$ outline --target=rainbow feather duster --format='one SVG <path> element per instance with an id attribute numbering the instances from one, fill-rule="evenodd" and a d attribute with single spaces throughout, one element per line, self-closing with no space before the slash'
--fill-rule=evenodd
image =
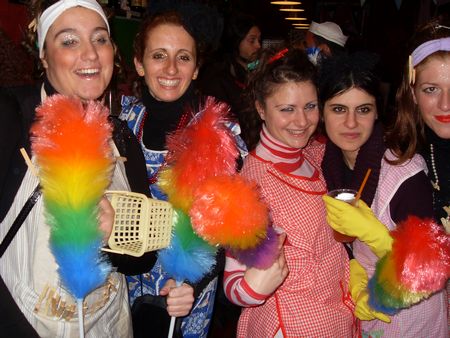
<path id="1" fill-rule="evenodd" d="M 158 256 L 161 263 L 165 268 L 166 272 L 174 279 L 179 282 L 186 280 L 192 283 L 196 283 L 214 267 L 215 261 L 216 248 L 211 246 L 196 234 L 192 228 L 189 216 L 180 210 L 175 210 L 174 227 L 174 235 L 169 246 L 159 251 Z"/>
<path id="2" fill-rule="evenodd" d="M 445 231 L 443 227 L 431 220 L 423 220 L 411 215 L 407 220 L 399 224 L 396 230 L 390 232 L 394 240 L 391 251 L 378 261 L 375 273 L 369 281 L 369 304 L 373 309 L 391 315 L 396 313 L 403 308 L 407 308 L 429 297 L 434 293 L 444 288 L 447 280 L 450 276 L 450 236 Z"/>
<path id="3" fill-rule="evenodd" d="M 112 129 L 108 121 L 108 110 L 98 103 L 89 103 L 85 109 L 78 99 L 55 95 L 48 98 L 37 110 L 37 121 L 32 127 L 32 150 L 36 157 L 39 168 L 40 182 L 42 188 L 47 222 L 50 226 L 50 246 L 58 266 L 58 271 L 63 284 L 77 300 L 81 300 L 91 291 L 104 283 L 111 267 L 101 256 L 102 233 L 98 228 L 98 203 L 109 183 L 113 166 L 111 149 L 109 145 Z"/>
<path id="4" fill-rule="evenodd" d="M 159 185 L 175 208 L 179 208 L 188 213 L 192 203 L 195 190 L 207 177 L 233 174 L 236 170 L 236 160 L 239 155 L 237 147 L 232 134 L 225 124 L 227 122 L 226 115 L 229 110 L 227 104 L 214 102 L 214 98 L 209 97 L 206 101 L 203 109 L 187 127 L 180 130 L 169 136 L 167 142 L 167 147 L 169 151 L 165 167 L 161 171 L 158 178 Z"/>
<path id="5" fill-rule="evenodd" d="M 167 165 L 160 172 L 158 179 L 161 189 L 167 194 L 169 202 L 191 217 L 190 229 L 215 248 L 219 245 L 235 251 L 252 266 L 267 267 L 271 265 L 276 255 L 277 237 L 267 233 L 269 219 L 267 206 L 261 201 L 257 187 L 236 174 L 236 160 L 239 155 L 234 137 L 226 125 L 228 109 L 227 105 L 215 102 L 214 98 L 208 98 L 203 109 L 187 127 L 169 136 L 167 144 L 168 150 Z M 179 273 L 173 271 L 172 266 L 178 265 L 174 258 L 179 256 L 178 249 L 184 247 L 177 244 L 169 247 L 162 255 L 173 258 L 163 258 L 163 266 L 177 276 L 178 281 L 186 279 Z M 178 224 L 174 225 L 173 241 L 177 243 L 180 236 Z M 192 248 L 191 255 L 196 252 Z M 172 249 L 175 254 L 169 254 Z"/>
<path id="6" fill-rule="evenodd" d="M 278 235 L 273 227 L 269 227 L 265 237 L 256 247 L 248 249 L 242 250 L 232 248 L 231 251 L 234 257 L 239 261 L 244 264 L 248 267 L 254 267 L 260 269 L 268 269 L 273 263 L 279 253 L 278 244 Z"/>
<path id="7" fill-rule="evenodd" d="M 234 248 L 242 250 L 255 248 L 266 236 L 267 229 L 269 222 L 268 206 L 261 201 L 259 191 L 257 185 L 238 175 L 230 176 L 218 176 L 205 179 L 202 185 L 195 190 L 194 201 L 190 210 L 190 214 L 194 230 L 211 244 Z"/>

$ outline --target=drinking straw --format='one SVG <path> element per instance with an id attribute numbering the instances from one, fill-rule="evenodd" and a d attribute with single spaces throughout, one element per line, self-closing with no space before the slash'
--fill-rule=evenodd
<path id="1" fill-rule="evenodd" d="M 368 168 L 368 169 L 364 178 L 358 191 L 356 196 L 355 197 L 355 204 L 358 201 L 361 196 L 362 192 L 369 177 L 371 172 L 371 168 Z"/>

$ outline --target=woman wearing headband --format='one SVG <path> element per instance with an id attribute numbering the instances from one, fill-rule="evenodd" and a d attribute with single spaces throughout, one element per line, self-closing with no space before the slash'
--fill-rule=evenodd
<path id="1" fill-rule="evenodd" d="M 390 150 L 400 144 L 403 140 L 397 133 L 391 132 L 393 137 L 385 138 L 383 127 L 377 119 L 381 111 L 380 83 L 375 71 L 376 59 L 367 53 L 359 53 L 337 56 L 324 61 L 321 65 L 319 81 L 319 98 L 322 116 L 328 139 L 322 166 L 323 172 L 329 190 L 340 188 L 358 189 L 369 168 L 371 172 L 356 208 L 328 196 L 324 196 L 330 223 L 337 230 L 350 229 L 349 235 L 356 237 L 351 245 L 355 259 L 350 261 L 350 288 L 353 300 L 356 304 L 355 315 L 362 320 L 361 325 L 363 336 L 397 337 L 428 336 L 441 337 L 446 331 L 446 316 L 441 312 L 446 304 L 443 291 L 434 295 L 427 300 L 389 317 L 369 307 L 367 290 L 368 278 L 374 275 L 377 263 L 392 247 L 392 240 L 389 231 L 397 229 L 397 225 L 412 215 L 422 218 L 432 218 L 433 214 L 431 189 L 426 174 L 426 165 L 421 155 L 415 154 L 398 164 L 398 157 Z M 372 215 L 372 221 L 367 217 L 362 220 L 358 217 L 361 213 Z M 339 215 L 339 220 L 335 222 L 334 215 Z"/>
<path id="2" fill-rule="evenodd" d="M 400 128 L 402 135 L 406 138 L 404 143 L 398 152 L 406 157 L 419 150 L 426 160 L 428 167 L 428 176 L 433 187 L 435 219 L 449 225 L 450 203 L 450 162 L 448 154 L 450 153 L 450 21 L 433 20 L 417 30 L 411 42 L 410 55 L 404 71 L 402 82 L 397 94 L 398 113 L 395 124 Z"/>
<path id="3" fill-rule="evenodd" d="M 403 171 L 417 162 L 417 151 L 423 154 L 428 166 L 428 175 L 433 191 L 433 203 L 435 219 L 448 225 L 448 218 L 450 195 L 450 162 L 448 158 L 450 147 L 450 26 L 434 20 L 418 30 L 412 40 L 409 57 L 401 85 L 397 93 L 398 112 L 393 127 L 388 130 L 385 141 L 395 156 L 387 157 L 387 161 L 395 171 Z M 401 311 L 391 317 L 391 324 L 373 320 L 362 322 L 363 335 L 382 337 L 448 337 L 449 333 L 447 325 L 447 301 L 445 291 L 439 291 L 428 299 Z M 356 226 L 365 224 L 367 229 L 364 240 L 378 257 L 382 257 L 386 251 L 391 251 L 392 240 L 386 231 L 381 231 L 383 226 L 370 212 L 353 213 L 348 209 L 360 209 L 345 205 L 334 208 L 338 204 L 325 197 L 328 212 L 332 211 L 332 216 L 341 230 L 348 235 L 357 235 L 357 231 L 361 233 L 361 227 L 357 230 L 350 230 L 350 223 Z M 392 230 L 392 220 L 396 210 L 383 211 L 379 203 L 374 207 L 378 209 L 377 216 Z M 354 248 L 355 256 L 367 269 L 368 252 L 364 253 L 362 243 L 356 242 Z M 414 213 L 423 209 L 427 202 L 426 196 L 409 189 L 413 201 L 412 205 L 418 201 L 425 205 L 414 208 Z M 386 200 L 388 192 L 396 187 L 401 188 L 399 176 L 377 194 Z M 389 175 L 387 169 L 389 165 L 385 164 L 380 173 L 380 180 L 396 176 L 392 169 Z M 373 274 L 374 266 L 367 270 L 369 275 Z M 419 187 L 419 181 L 415 181 L 414 190 Z M 381 255 L 379 249 L 384 247 L 384 251 Z M 403 198 L 402 205 L 408 199 Z M 392 200 L 397 199 L 394 194 Z"/>
<path id="4" fill-rule="evenodd" d="M 44 4 L 44 12 L 37 8 L 37 29 L 39 54 L 45 73 L 43 81 L 35 86 L 9 88 L 0 94 L 0 145 L 2 158 L 0 169 L 0 240 L 4 240 L 5 235 L 39 180 L 33 176 L 20 155 L 19 148 L 24 148 L 31 155 L 29 131 L 35 115 L 35 108 L 49 96 L 56 93 L 77 97 L 84 102 L 91 100 L 104 100 L 106 90 L 112 77 L 114 65 L 114 47 L 110 35 L 108 21 L 102 9 L 95 0 L 63 0 Z M 40 196 L 1 258 L 0 268 L 1 296 L 0 306 L 1 314 L 5 313 L 9 317 L 0 316 L 1 336 L 19 336 L 24 326 L 42 337 L 71 337 L 79 335 L 79 326 L 73 299 L 61 285 L 54 257 L 49 247 L 49 227 L 43 218 L 43 200 Z M 124 276 L 116 272 L 111 272 L 105 283 L 86 296 L 84 311 L 84 330 L 87 337 L 132 337 L 127 289 Z M 128 158 L 126 162 L 116 161 L 109 190 L 131 190 L 143 193 L 147 192 L 146 174 L 144 160 L 137 141 L 124 123 L 117 119 L 110 118 L 113 126 L 114 155 Z M 152 267 L 156 256 L 151 253 L 138 260 L 129 260 L 121 255 L 116 262 L 120 267 L 127 266 L 127 272 L 139 272 Z M 100 205 L 102 216 L 109 216 L 100 226 L 111 227 L 112 209 L 105 198 Z M 28 332 L 22 336 L 33 336 Z"/>

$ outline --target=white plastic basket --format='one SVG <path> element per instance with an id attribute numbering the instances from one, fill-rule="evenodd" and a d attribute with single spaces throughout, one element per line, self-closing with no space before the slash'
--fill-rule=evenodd
<path id="1" fill-rule="evenodd" d="M 111 252 L 139 257 L 147 252 L 161 249 L 167 247 L 170 243 L 173 220 L 173 210 L 172 205 L 168 202 L 149 198 L 143 194 L 136 193 L 125 191 L 107 191 L 106 195 L 110 201 L 115 211 L 115 218 L 111 235 L 108 241 L 109 249 L 105 248 L 102 250 Z"/>

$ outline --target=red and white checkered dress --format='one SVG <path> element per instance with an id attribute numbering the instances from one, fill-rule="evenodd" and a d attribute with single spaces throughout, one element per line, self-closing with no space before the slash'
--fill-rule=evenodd
<path id="1" fill-rule="evenodd" d="M 347 254 L 342 244 L 337 243 L 333 238 L 331 229 L 326 223 L 325 210 L 321 196 L 326 192 L 326 186 L 319 168 L 324 148 L 323 144 L 314 142 L 303 150 L 304 159 L 316 169 L 314 175 L 309 178 L 283 173 L 275 168 L 273 164 L 258 157 L 253 153 L 247 158 L 241 175 L 257 182 L 261 188 L 262 194 L 270 207 L 273 224 L 286 232 L 285 253 L 287 264 L 289 268 L 289 275 L 280 287 L 260 305 L 244 308 L 238 324 L 238 337 L 272 337 L 276 336 L 291 337 L 354 337 L 354 328 L 353 305 L 348 292 L 349 267 Z M 244 283 L 239 288 L 245 267 L 241 266 L 241 271 L 234 270 L 238 266 L 233 258 L 227 257 L 224 285 L 228 298 L 242 305 L 253 296 Z"/>

